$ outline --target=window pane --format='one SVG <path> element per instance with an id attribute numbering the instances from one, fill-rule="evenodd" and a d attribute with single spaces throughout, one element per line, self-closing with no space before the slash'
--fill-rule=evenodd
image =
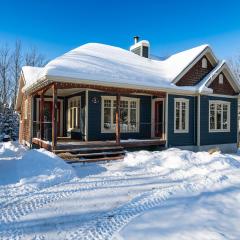
<path id="1" fill-rule="evenodd" d="M 70 128 L 72 128 L 72 109 L 70 109 Z"/>
<path id="2" fill-rule="evenodd" d="M 213 107 L 213 110 L 210 111 L 210 129 L 213 129 L 211 130 L 215 129 L 215 112 Z M 211 105 L 212 107 L 212 104 Z"/>
<path id="3" fill-rule="evenodd" d="M 76 128 L 76 116 L 77 118 L 76 112 L 76 108 L 73 108 L 73 115 L 74 113 L 73 118 L 73 128 Z"/>
<path id="4" fill-rule="evenodd" d="M 227 113 L 226 109 L 224 112 L 223 110 L 223 129 L 227 129 L 228 127 Z"/>
<path id="5" fill-rule="evenodd" d="M 113 108 L 113 113 L 112 120 L 113 118 L 113 123 L 116 124 L 116 108 Z"/>
<path id="6" fill-rule="evenodd" d="M 131 101 L 130 104 L 131 109 L 132 108 L 136 108 L 136 101 Z"/>
<path id="7" fill-rule="evenodd" d="M 109 108 L 104 108 L 104 128 L 106 129 L 110 129 L 111 127 L 111 109 Z"/>
<path id="8" fill-rule="evenodd" d="M 180 111 L 179 108 L 177 108 L 176 109 L 176 130 L 179 130 L 180 128 L 180 117 L 179 119 L 180 115 Z M 176 106 L 177 107 L 178 103 L 177 102 Z"/>
<path id="9" fill-rule="evenodd" d="M 137 122 L 136 115 L 136 109 L 131 109 L 130 112 L 130 130 L 132 131 L 136 131 L 137 129 L 137 124 L 136 120 Z"/>
<path id="10" fill-rule="evenodd" d="M 186 130 L 186 116 L 185 103 L 183 103 L 185 104 L 181 106 L 183 107 L 182 110 L 182 130 Z"/>
<path id="11" fill-rule="evenodd" d="M 111 107 L 111 100 L 104 100 L 104 107 Z"/>
<path id="12" fill-rule="evenodd" d="M 222 127 L 221 126 L 221 122 L 222 108 L 221 104 L 217 104 L 217 129 L 221 129 Z"/>

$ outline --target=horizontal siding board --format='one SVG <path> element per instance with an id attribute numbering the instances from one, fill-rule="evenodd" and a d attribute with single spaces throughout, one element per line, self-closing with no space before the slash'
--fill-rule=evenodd
<path id="1" fill-rule="evenodd" d="M 182 146 L 195 145 L 196 143 L 196 133 L 195 129 L 196 123 L 196 97 L 190 96 L 170 95 L 168 95 L 168 143 L 169 147 L 178 146 Z M 187 133 L 174 133 L 174 99 L 177 98 L 185 98 L 189 100 L 189 132 Z"/>
<path id="2" fill-rule="evenodd" d="M 219 144 L 236 143 L 237 141 L 237 118 L 238 120 L 237 113 L 237 99 L 235 98 L 213 97 L 214 96 L 201 96 L 200 112 L 201 112 L 201 145 L 210 145 Z M 218 133 L 209 132 L 209 100 L 218 100 L 227 101 L 231 103 L 230 116 L 231 125 L 230 132 L 226 132 Z"/>
<path id="3" fill-rule="evenodd" d="M 103 92 L 89 91 L 88 96 L 88 139 L 89 141 L 100 140 L 115 140 L 115 133 L 101 133 L 101 96 L 115 96 L 112 94 L 105 93 Z M 136 98 L 140 98 L 140 122 L 145 124 L 141 124 L 139 133 L 121 133 L 121 139 L 147 139 L 151 138 L 151 97 L 149 96 L 124 95 L 124 96 Z M 92 102 L 93 97 L 97 99 L 97 102 L 95 103 Z"/>

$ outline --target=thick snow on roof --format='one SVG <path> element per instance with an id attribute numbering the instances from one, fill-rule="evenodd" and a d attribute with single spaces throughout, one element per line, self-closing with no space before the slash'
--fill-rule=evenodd
<path id="1" fill-rule="evenodd" d="M 48 63 L 43 69 L 31 69 L 25 68 L 24 72 L 26 72 L 28 76 L 24 77 L 30 79 L 26 82 L 33 83 L 38 79 L 45 76 L 50 77 L 60 77 L 67 81 L 71 82 L 79 80 L 88 80 L 94 83 L 100 82 L 105 84 L 132 85 L 159 88 L 171 88 L 176 87 L 172 82 L 202 51 L 208 47 L 208 45 L 204 45 L 187 50 L 173 55 L 163 61 L 144 58 L 137 55 L 127 50 L 107 45 L 96 43 L 89 43 L 72 50 Z M 24 88 L 27 88 L 29 85 Z"/>
<path id="2" fill-rule="evenodd" d="M 39 67 L 25 66 L 24 67 L 23 65 L 22 70 L 24 77 L 25 84 L 25 88 L 30 86 L 36 81 L 39 79 L 43 71 L 43 68 Z"/>

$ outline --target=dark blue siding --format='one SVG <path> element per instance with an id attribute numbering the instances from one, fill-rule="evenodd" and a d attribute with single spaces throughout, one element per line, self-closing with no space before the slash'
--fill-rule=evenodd
<path id="1" fill-rule="evenodd" d="M 196 133 L 197 135 L 196 127 L 196 123 L 197 99 L 196 97 L 188 96 L 173 95 L 169 95 L 168 98 L 168 146 L 170 147 L 175 146 L 179 146 L 196 145 Z M 174 99 L 177 98 L 184 98 L 189 99 L 189 132 L 187 133 L 174 133 Z"/>
<path id="2" fill-rule="evenodd" d="M 236 143 L 237 141 L 237 118 L 238 120 L 237 113 L 237 99 L 235 98 L 211 97 L 213 96 L 201 96 L 201 105 L 200 103 L 201 113 L 201 145 L 212 145 L 217 144 Z M 230 117 L 231 125 L 230 132 L 216 133 L 209 132 L 209 100 L 220 100 L 227 101 L 231 103 Z"/>
<path id="3" fill-rule="evenodd" d="M 102 92 L 89 91 L 88 96 L 88 139 L 89 141 L 98 140 L 114 140 L 115 138 L 115 133 L 101 133 L 101 96 L 113 96 L 113 94 L 102 93 Z M 151 97 L 149 96 L 131 96 L 133 95 L 127 97 L 133 97 L 140 98 L 140 122 L 144 124 L 140 124 L 140 129 L 139 133 L 121 133 L 121 139 L 147 139 L 151 137 Z M 96 97 L 98 101 L 94 104 L 91 98 Z"/>

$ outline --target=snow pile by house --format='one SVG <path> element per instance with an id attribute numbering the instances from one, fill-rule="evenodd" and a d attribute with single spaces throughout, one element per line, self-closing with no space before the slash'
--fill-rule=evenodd
<path id="1" fill-rule="evenodd" d="M 76 176 L 72 168 L 68 165 L 61 159 L 55 155 L 43 149 L 35 150 L 28 150 L 22 146 L 15 142 L 9 142 L 5 143 L 0 143 L 0 194 L 5 192 L 5 196 L 9 194 L 10 197 L 13 186 L 20 191 L 19 194 L 22 193 L 52 186 L 52 185 L 59 184 L 63 182 L 69 181 Z"/>

